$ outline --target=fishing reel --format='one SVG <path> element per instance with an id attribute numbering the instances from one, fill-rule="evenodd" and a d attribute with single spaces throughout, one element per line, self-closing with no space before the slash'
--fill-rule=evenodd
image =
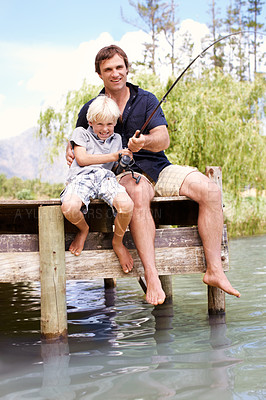
<path id="1" fill-rule="evenodd" d="M 134 163 L 134 159 L 127 155 L 122 155 L 120 152 L 119 154 L 119 159 L 117 163 L 116 162 L 117 166 L 113 167 L 115 168 L 114 171 L 115 175 L 119 175 L 121 173 L 125 171 L 130 171 L 132 175 L 132 177 L 136 182 L 136 184 L 138 184 L 141 178 L 141 176 L 136 177 L 134 174 L 134 172 L 131 167 Z"/>

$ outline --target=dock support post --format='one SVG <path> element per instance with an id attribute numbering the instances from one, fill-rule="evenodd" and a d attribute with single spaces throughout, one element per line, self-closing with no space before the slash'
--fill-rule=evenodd
<path id="1" fill-rule="evenodd" d="M 221 289 L 214 287 L 208 286 L 208 311 L 209 315 L 213 315 L 224 314 L 225 312 L 225 293 Z M 221 167 L 213 167 L 208 166 L 207 168 L 206 166 L 205 174 L 218 185 L 222 194 L 222 172 Z M 221 206 L 223 207 L 223 199 L 222 202 Z"/>
<path id="2" fill-rule="evenodd" d="M 104 278 L 104 285 L 105 289 L 114 289 L 116 286 L 116 279 L 112 278 Z"/>
<path id="3" fill-rule="evenodd" d="M 172 276 L 170 275 L 160 275 L 159 278 L 160 279 L 163 291 L 165 292 L 166 298 L 164 302 L 165 306 L 167 304 L 169 304 L 169 305 L 173 303 L 173 299 L 172 280 Z M 162 229 L 167 229 L 173 227 L 170 225 L 159 225 L 159 228 Z"/>
<path id="4" fill-rule="evenodd" d="M 167 304 L 172 304 L 173 302 L 172 285 L 172 277 L 169 275 L 160 275 L 159 277 L 160 279 L 163 291 L 165 292 L 166 298 L 164 302 L 165 306 Z"/>
<path id="5" fill-rule="evenodd" d="M 40 265 L 41 299 L 41 332 L 42 338 L 47 340 L 62 339 L 67 337 L 67 320 L 66 295 L 65 251 L 64 221 L 60 206 L 41 206 L 38 211 L 39 215 L 39 243 Z"/>

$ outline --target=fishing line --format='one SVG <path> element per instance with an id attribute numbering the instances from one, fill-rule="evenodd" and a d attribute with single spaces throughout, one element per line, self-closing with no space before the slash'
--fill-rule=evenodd
<path id="1" fill-rule="evenodd" d="M 178 82 L 183 76 L 186 72 L 197 59 L 203 57 L 208 50 L 213 46 L 219 42 L 228 38 L 229 37 L 241 34 L 249 33 L 249 34 L 254 32 L 244 31 L 240 31 L 238 32 L 232 33 L 222 37 L 213 42 L 194 58 L 182 72 L 176 79 L 174 82 L 159 102 L 150 115 L 143 125 L 139 132 L 136 135 L 137 139 L 144 132 L 148 124 L 160 106 L 165 100 L 168 95 Z M 266 36 L 266 34 L 259 32 L 256 34 Z"/>

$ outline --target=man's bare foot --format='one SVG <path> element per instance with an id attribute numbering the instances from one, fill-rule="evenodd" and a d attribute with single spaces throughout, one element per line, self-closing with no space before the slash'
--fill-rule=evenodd
<path id="1" fill-rule="evenodd" d="M 160 279 L 159 279 L 158 275 L 154 276 L 149 276 L 149 278 L 145 277 L 146 279 L 147 286 L 146 299 L 147 302 L 153 305 L 163 304 L 165 300 L 166 296 L 162 288 Z"/>
<path id="2" fill-rule="evenodd" d="M 122 240 L 116 240 L 116 238 L 114 236 L 112 243 L 113 249 L 116 254 L 118 258 L 123 271 L 125 272 L 123 273 L 128 273 L 132 270 L 133 266 L 133 259 L 129 251 L 128 250 L 121 241 Z"/>
<path id="3" fill-rule="evenodd" d="M 203 282 L 208 285 L 222 289 L 225 292 L 231 295 L 238 297 L 242 296 L 241 295 L 238 290 L 234 289 L 225 274 L 223 270 L 219 270 L 221 271 L 215 271 L 215 273 L 212 273 L 208 271 L 205 274 L 203 278 Z"/>
<path id="4" fill-rule="evenodd" d="M 89 228 L 83 231 L 79 231 L 72 242 L 69 247 L 69 251 L 76 256 L 79 256 L 81 253 L 84 247 L 84 244 L 88 234 L 89 230 Z"/>

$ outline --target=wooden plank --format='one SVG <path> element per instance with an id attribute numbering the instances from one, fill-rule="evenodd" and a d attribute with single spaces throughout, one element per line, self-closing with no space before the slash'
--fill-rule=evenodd
<path id="1" fill-rule="evenodd" d="M 134 268 L 132 272 L 128 274 L 123 273 L 116 256 L 112 250 L 91 250 L 83 251 L 80 256 L 76 257 L 69 252 L 65 252 L 66 268 L 66 280 L 88 280 L 98 278 L 119 278 L 144 276 L 144 270 L 136 250 L 130 250 L 134 260 Z M 192 273 L 202 273 L 206 271 L 204 254 L 202 246 L 196 247 L 181 247 L 177 248 L 165 247 L 156 249 L 156 264 L 159 275 L 174 275 Z M 0 282 L 40 281 L 39 268 L 40 260 L 38 252 L 16 253 L 0 253 Z M 224 270 L 228 271 L 228 252 L 222 250 Z"/>
<path id="2" fill-rule="evenodd" d="M 1 234 L 0 237 L 0 253 L 5 252 L 37 252 L 39 251 L 39 247 L 38 234 Z"/>
<path id="3" fill-rule="evenodd" d="M 38 208 L 40 206 L 60 205 L 61 203 L 60 199 L 49 199 L 45 200 L 0 200 L 0 207 L 7 208 L 25 208 L 29 207 L 29 206 Z M 184 196 L 159 197 L 159 196 L 153 198 L 152 202 L 159 202 L 180 201 L 188 200 L 192 201 L 188 197 Z M 104 204 L 106 203 L 102 200 L 98 199 L 91 200 L 91 204 Z"/>
<path id="4" fill-rule="evenodd" d="M 156 229 L 155 247 L 184 247 L 201 246 L 202 244 L 198 232 L 197 227 L 182 227 L 178 228 Z M 0 234 L 0 252 L 30 252 L 39 251 L 38 234 Z M 112 249 L 112 242 L 113 232 L 89 232 L 89 233 L 84 246 L 84 250 L 95 250 Z M 127 231 L 125 235 L 124 242 L 127 248 L 134 250 L 135 246 L 129 231 Z M 65 249 L 67 250 L 70 244 L 74 238 L 75 234 L 66 234 L 66 241 Z M 223 245 L 227 246 L 226 226 L 224 226 Z"/>
<path id="5" fill-rule="evenodd" d="M 50 200 L 4 200 L 0 201 L 0 233 L 26 233 L 34 234 L 38 233 L 38 208 L 41 206 L 56 206 L 60 205 L 60 199 L 54 199 Z M 157 226 L 161 224 L 167 225 L 172 224 L 182 226 L 197 225 L 198 204 L 184 196 L 176 196 L 174 197 L 155 197 L 151 203 L 151 211 L 154 219 Z M 96 199 L 91 201 L 88 214 L 86 216 L 91 231 L 109 231 L 113 221 L 113 217 L 111 209 L 103 200 Z M 77 229 L 65 219 L 65 231 L 74 233 Z"/>

